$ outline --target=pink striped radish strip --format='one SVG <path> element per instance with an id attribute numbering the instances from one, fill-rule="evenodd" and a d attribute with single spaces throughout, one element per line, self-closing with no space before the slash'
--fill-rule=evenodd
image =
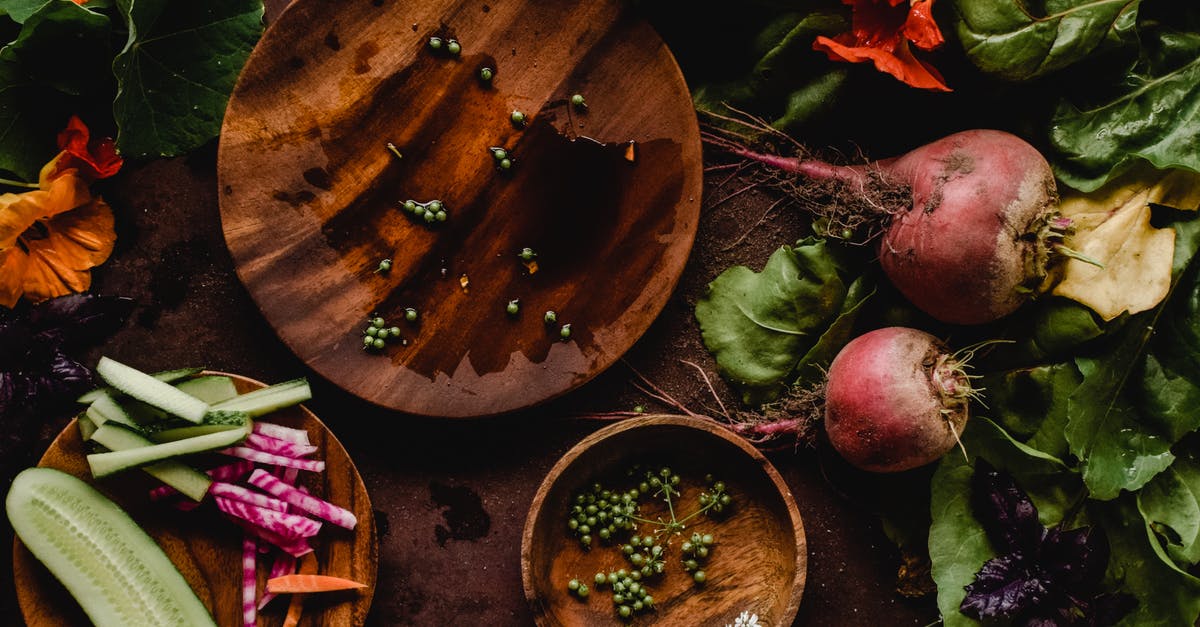
<path id="1" fill-rule="evenodd" d="M 272 579 L 281 576 L 295 573 L 296 558 L 287 554 L 280 554 L 275 557 L 267 579 Z M 260 611 L 274 598 L 278 595 L 274 593 L 267 592 L 262 595 L 257 607 Z"/>
<path id="2" fill-rule="evenodd" d="M 299 429 L 294 429 L 271 423 L 255 421 L 251 432 L 301 445 L 308 445 L 310 442 L 307 431 Z"/>
<path id="3" fill-rule="evenodd" d="M 298 558 L 314 551 L 305 538 L 295 539 L 290 539 L 253 525 L 239 518 L 229 515 L 228 519 L 239 526 L 247 533 L 277 548 L 291 556 Z"/>
<path id="4" fill-rule="evenodd" d="M 215 496 L 214 500 L 221 511 L 244 520 L 255 526 L 265 529 L 288 539 L 305 538 L 315 536 L 321 529 L 322 523 L 305 517 L 293 514 L 288 514 L 255 506 L 250 504 Z"/>
<path id="5" fill-rule="evenodd" d="M 215 497 L 222 497 L 285 513 L 288 511 L 288 504 L 283 501 L 261 493 L 249 490 L 239 485 L 221 482 L 214 482 L 209 489 L 209 493 Z"/>
<path id="6" fill-rule="evenodd" d="M 302 445 L 255 433 L 251 433 L 245 441 L 251 448 L 286 457 L 299 458 L 315 453 L 319 448 L 314 445 Z"/>
<path id="7" fill-rule="evenodd" d="M 239 479 L 253 470 L 254 462 L 247 460 L 239 460 L 233 463 L 217 467 L 206 471 L 207 475 L 215 481 L 230 481 Z M 161 500 L 179 493 L 169 485 L 164 485 L 152 489 L 149 494 L 151 501 Z"/>
<path id="8" fill-rule="evenodd" d="M 301 510 L 332 523 L 348 529 L 354 529 L 357 523 L 356 517 L 350 511 L 313 496 L 308 495 L 293 487 L 286 484 L 262 469 L 255 469 L 248 479 L 249 483 Z"/>
<path id="9" fill-rule="evenodd" d="M 242 594 L 244 627 L 256 627 L 257 619 L 257 545 L 253 536 L 246 534 L 243 538 L 243 553 L 242 557 L 243 577 Z"/>
<path id="10" fill-rule="evenodd" d="M 295 468 L 285 468 L 281 480 L 288 485 L 295 486 L 297 483 L 299 473 L 299 469 Z"/>
<path id="11" fill-rule="evenodd" d="M 324 472 L 326 462 L 318 460 L 295 459 L 272 454 L 246 447 L 239 447 L 228 448 L 218 451 L 219 453 L 244 459 L 263 464 L 296 468 L 313 472 Z"/>

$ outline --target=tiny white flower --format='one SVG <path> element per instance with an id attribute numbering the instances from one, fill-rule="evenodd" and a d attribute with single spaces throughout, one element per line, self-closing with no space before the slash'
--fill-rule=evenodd
<path id="1" fill-rule="evenodd" d="M 758 618 L 757 614 L 752 614 L 748 611 L 744 611 L 735 619 L 732 625 L 728 625 L 725 627 L 759 627 Z"/>

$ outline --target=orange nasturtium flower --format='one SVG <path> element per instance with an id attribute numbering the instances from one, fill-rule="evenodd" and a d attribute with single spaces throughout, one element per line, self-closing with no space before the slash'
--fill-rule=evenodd
<path id="1" fill-rule="evenodd" d="M 842 0 L 853 7 L 851 31 L 832 38 L 818 36 L 813 45 L 815 50 L 826 52 L 830 59 L 852 62 L 872 61 L 876 68 L 913 87 L 941 91 L 950 91 L 939 72 L 935 68 L 914 56 L 910 44 L 927 51 L 938 47 L 945 41 L 932 16 L 933 0 Z"/>
<path id="2" fill-rule="evenodd" d="M 0 305 L 12 308 L 22 295 L 34 302 L 88 289 L 91 281 L 90 269 L 105 261 L 111 253 L 116 238 L 112 211 L 104 201 L 92 195 L 88 187 L 92 181 L 114 175 L 123 164 L 110 140 L 91 143 L 88 129 L 78 118 L 73 117 L 58 138 L 60 153 L 43 167 L 39 175 L 38 189 L 20 194 L 8 193 L 0 195 Z"/>

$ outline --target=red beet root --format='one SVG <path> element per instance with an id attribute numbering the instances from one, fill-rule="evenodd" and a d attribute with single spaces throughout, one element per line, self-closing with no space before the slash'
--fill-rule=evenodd
<path id="1" fill-rule="evenodd" d="M 900 327 L 890 327 L 872 331 L 854 339 L 841 350 L 830 366 L 825 396 L 825 428 L 832 445 L 850 464 L 865 470 L 879 472 L 897 472 L 921 466 L 936 460 L 955 446 L 968 418 L 968 401 L 973 391 L 961 365 L 936 338 L 922 331 Z"/>
<path id="2" fill-rule="evenodd" d="M 1060 243 L 1071 222 L 1058 217 L 1055 180 L 1050 166 L 1036 149 L 1013 134 L 992 130 L 973 130 L 956 133 L 898 157 L 857 166 L 838 166 L 806 158 L 790 158 L 753 151 L 729 138 L 713 132 L 705 133 L 706 141 L 740 157 L 759 162 L 765 167 L 811 179 L 843 182 L 845 207 L 820 208 L 819 212 L 838 228 L 869 223 L 868 232 L 880 233 L 879 260 L 890 281 L 917 307 L 941 321 L 960 324 L 986 323 L 1010 314 L 1041 289 L 1055 250 L 1070 254 Z"/>

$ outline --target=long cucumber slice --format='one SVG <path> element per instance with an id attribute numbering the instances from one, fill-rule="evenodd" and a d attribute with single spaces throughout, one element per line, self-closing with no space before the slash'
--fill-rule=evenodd
<path id="1" fill-rule="evenodd" d="M 110 452 L 89 454 L 87 460 L 94 477 L 101 478 L 123 470 L 169 459 L 180 456 L 214 450 L 231 446 L 243 440 L 249 431 L 243 428 L 217 432 L 177 441 Z M 95 441 L 102 428 L 118 428 L 106 425 L 100 427 L 92 437 Z"/>
<path id="2" fill-rule="evenodd" d="M 301 403 L 312 398 L 311 389 L 306 379 L 300 378 L 259 389 L 213 405 L 210 410 L 217 411 L 242 411 L 247 413 L 252 417 L 258 417 L 285 407 Z"/>
<path id="3" fill-rule="evenodd" d="M 200 502 L 207 493 L 212 481 L 206 474 L 178 461 L 168 460 L 141 467 L 142 470 L 195 501 Z M 113 451 L 120 451 L 151 446 L 155 443 L 132 431 L 113 424 L 106 424 L 95 430 L 91 435 L 91 440 Z"/>
<path id="4" fill-rule="evenodd" d="M 99 426 L 111 421 L 137 428 L 137 423 L 122 406 L 115 401 L 112 396 L 106 393 L 98 395 L 85 412 L 86 416 Z"/>
<path id="5" fill-rule="evenodd" d="M 6 500 L 7 514 L 17 535 L 33 554 L 63 583 L 95 625 L 121 627 L 164 625 L 216 626 L 212 616 L 164 552 L 119 506 L 84 482 L 63 472 L 46 468 L 30 468 L 20 473 L 11 484 Z"/>
<path id="6" fill-rule="evenodd" d="M 171 370 L 154 373 L 150 375 L 156 379 L 168 383 L 180 380 L 202 372 L 204 368 L 196 367 Z M 86 393 L 77 398 L 76 402 L 82 404 L 91 404 L 101 393 L 114 394 L 121 394 L 110 386 L 102 386 Z"/>
<path id="7" fill-rule="evenodd" d="M 238 395 L 235 385 L 230 377 L 218 375 L 206 375 L 185 380 L 175 384 L 176 388 L 207 403 L 213 404 L 228 400 Z"/>
<path id="8" fill-rule="evenodd" d="M 209 408 L 208 404 L 174 387 L 138 370 L 103 356 L 96 367 L 97 373 L 110 385 L 131 397 L 193 422 L 199 423 Z"/>

